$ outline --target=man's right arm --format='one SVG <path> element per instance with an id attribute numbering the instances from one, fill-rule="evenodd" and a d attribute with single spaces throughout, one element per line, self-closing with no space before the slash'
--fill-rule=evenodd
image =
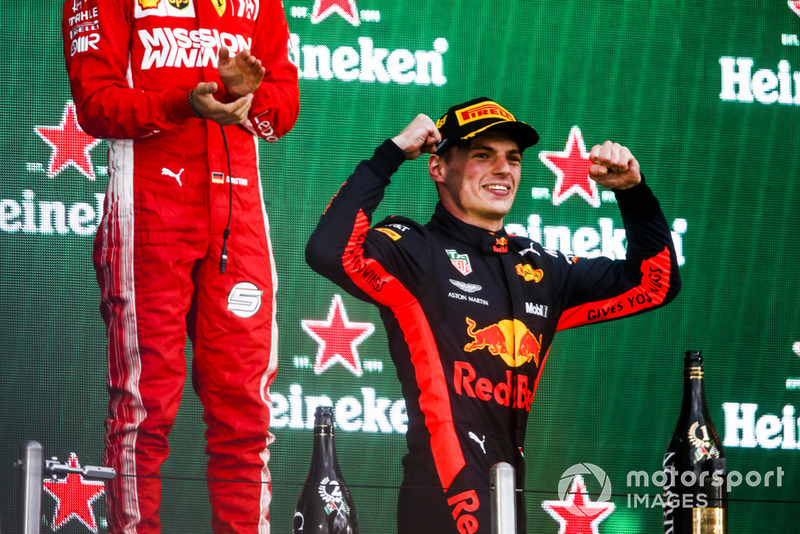
<path id="1" fill-rule="evenodd" d="M 361 162 L 328 204 L 308 241 L 305 252 L 307 263 L 312 269 L 359 298 L 370 300 L 354 279 L 356 271 L 363 270 L 366 235 L 370 228 L 372 215 L 383 197 L 391 177 L 405 160 L 404 154 L 390 139 L 376 149 L 372 158 Z"/>
<path id="2" fill-rule="evenodd" d="M 368 237 L 372 215 L 381 200 L 392 176 L 405 160 L 418 158 L 423 152 L 432 152 L 439 139 L 438 131 L 431 119 L 424 115 L 418 115 L 402 132 L 376 149 L 371 159 L 361 162 L 333 198 L 324 212 L 306 247 L 306 260 L 311 268 L 345 289 L 358 298 L 381 301 L 382 274 L 388 269 L 394 271 L 401 270 L 403 264 L 413 262 L 414 258 L 402 258 L 404 246 L 393 246 L 394 241 L 378 230 Z"/>
<path id="3" fill-rule="evenodd" d="M 133 28 L 134 4 L 127 0 L 85 0 L 78 2 L 66 0 L 63 7 L 62 31 L 66 67 L 80 125 L 90 135 L 100 138 L 135 139 L 173 128 L 196 116 L 189 99 L 189 90 L 194 88 L 194 106 L 204 117 L 222 124 L 239 124 L 246 120 L 252 97 L 242 97 L 234 102 L 222 103 L 215 100 L 212 95 L 218 88 L 215 82 L 206 83 L 199 80 L 182 80 L 182 85 L 147 91 L 132 86 L 129 52 Z"/>
<path id="4" fill-rule="evenodd" d="M 126 74 L 128 72 L 133 3 L 120 0 L 87 0 L 83 2 L 73 2 L 68 0 L 64 2 L 62 28 L 66 66 L 80 124 L 87 133 L 96 137 L 117 138 L 136 138 L 151 134 L 159 130 L 168 129 L 194 116 L 186 90 L 172 87 L 159 91 L 144 91 L 130 87 Z"/>

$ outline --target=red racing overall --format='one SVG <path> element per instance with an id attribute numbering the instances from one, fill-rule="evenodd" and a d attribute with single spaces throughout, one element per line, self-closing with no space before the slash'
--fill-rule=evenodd
<path id="1" fill-rule="evenodd" d="M 110 394 L 104 462 L 121 474 L 109 485 L 106 498 L 110 533 L 159 533 L 160 467 L 169 454 L 167 436 L 173 425 L 186 375 L 184 348 L 187 331 L 193 345 L 193 386 L 204 406 L 213 526 L 216 533 L 269 533 L 270 474 L 267 465 L 271 440 L 269 387 L 277 370 L 275 307 L 276 281 L 258 166 L 258 137 L 273 142 L 292 128 L 298 113 L 297 69 L 288 59 L 289 35 L 281 0 L 65 0 L 63 27 L 66 64 L 79 121 L 86 133 L 109 140 L 109 177 L 103 220 L 95 238 L 94 261 L 102 299 L 101 308 L 108 332 L 108 387 Z M 267 72 L 253 99 L 246 126 L 225 126 L 195 117 L 187 96 L 201 80 L 219 84 L 218 100 L 228 99 L 216 68 L 219 47 L 227 46 L 232 56 L 245 47 L 264 64 Z M 220 270 L 222 235 L 230 220 L 226 272 Z"/>

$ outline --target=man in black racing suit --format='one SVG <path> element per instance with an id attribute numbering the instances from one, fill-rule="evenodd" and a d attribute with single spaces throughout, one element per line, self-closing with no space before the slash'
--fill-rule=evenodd
<path id="1" fill-rule="evenodd" d="M 667 222 L 650 188 L 642 180 L 638 163 L 626 147 L 607 141 L 592 148 L 590 177 L 615 191 L 627 235 L 626 260 L 574 258 L 545 248 L 530 239 L 508 235 L 502 227 L 519 185 L 522 151 L 539 140 L 535 131 L 492 100 L 481 98 L 452 107 L 435 125 L 428 116 L 419 115 L 399 134 L 376 149 L 372 158 L 359 164 L 325 210 L 306 248 L 308 265 L 355 296 L 379 306 L 408 411 L 407 454 L 404 458 L 404 478 L 398 501 L 398 530 L 400 534 L 432 533 L 490 533 L 489 470 L 497 462 L 509 462 L 516 470 L 518 488 L 524 488 L 523 446 L 528 412 L 556 330 L 633 315 L 665 304 L 675 297 L 680 285 L 675 252 Z M 440 200 L 430 222 L 424 226 L 404 217 L 390 217 L 370 229 L 370 219 L 393 175 L 404 161 L 416 158 L 430 151 L 429 174 L 436 185 Z M 524 501 L 518 491 L 518 532 L 525 532 Z"/>

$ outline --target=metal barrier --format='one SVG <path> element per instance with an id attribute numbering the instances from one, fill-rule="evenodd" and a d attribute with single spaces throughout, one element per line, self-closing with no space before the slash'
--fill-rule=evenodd
<path id="1" fill-rule="evenodd" d="M 492 534 L 516 534 L 517 530 L 516 515 L 516 493 L 515 470 L 511 465 L 505 462 L 500 462 L 491 467 L 490 474 L 492 529 Z"/>
<path id="2" fill-rule="evenodd" d="M 43 456 L 43 447 L 36 441 L 26 441 L 19 449 L 19 458 L 16 464 L 18 471 L 17 518 L 18 534 L 39 534 L 41 518 L 41 497 L 44 465 Z"/>
<path id="3" fill-rule="evenodd" d="M 87 466 L 80 468 L 71 467 L 66 464 L 59 463 L 56 457 L 44 462 L 44 454 L 42 445 L 35 441 L 27 441 L 19 448 L 19 457 L 15 465 L 18 470 L 17 513 L 17 534 L 40 534 L 42 484 L 45 476 L 55 479 L 70 473 L 79 474 L 88 479 L 99 480 L 111 480 L 117 476 L 114 469 L 105 467 Z"/>
<path id="4" fill-rule="evenodd" d="M 17 534 L 40 534 L 42 483 L 45 477 L 57 478 L 73 472 L 89 479 L 100 480 L 111 480 L 117 476 L 113 469 L 105 467 L 86 466 L 78 468 L 59 463 L 56 457 L 44 462 L 44 453 L 42 445 L 35 441 L 27 441 L 19 449 L 19 457 L 15 465 L 18 470 L 17 513 Z M 494 465 L 490 471 L 492 534 L 516 534 L 516 494 L 515 469 L 505 461 Z"/>

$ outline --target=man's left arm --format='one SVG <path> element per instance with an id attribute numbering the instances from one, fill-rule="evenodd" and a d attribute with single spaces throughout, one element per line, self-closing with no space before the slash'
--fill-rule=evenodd
<path id="1" fill-rule="evenodd" d="M 676 253 L 670 230 L 659 203 L 649 186 L 644 182 L 638 162 L 626 147 L 607 141 L 602 145 L 593 146 L 590 156 L 591 161 L 590 176 L 599 184 L 613 190 L 617 199 L 626 233 L 627 251 L 625 260 L 613 260 L 606 258 L 578 259 L 571 265 L 565 286 L 564 310 L 557 325 L 559 330 L 633 315 L 662 306 L 674 299 L 681 287 Z"/>
<path id="2" fill-rule="evenodd" d="M 298 68 L 289 60 L 290 40 L 288 26 L 283 8 L 283 3 L 279 0 L 261 1 L 253 38 L 252 55 L 259 59 L 265 70 L 263 79 L 255 91 L 253 100 L 245 127 L 253 133 L 270 142 L 274 142 L 291 130 L 297 120 L 299 109 Z"/>

